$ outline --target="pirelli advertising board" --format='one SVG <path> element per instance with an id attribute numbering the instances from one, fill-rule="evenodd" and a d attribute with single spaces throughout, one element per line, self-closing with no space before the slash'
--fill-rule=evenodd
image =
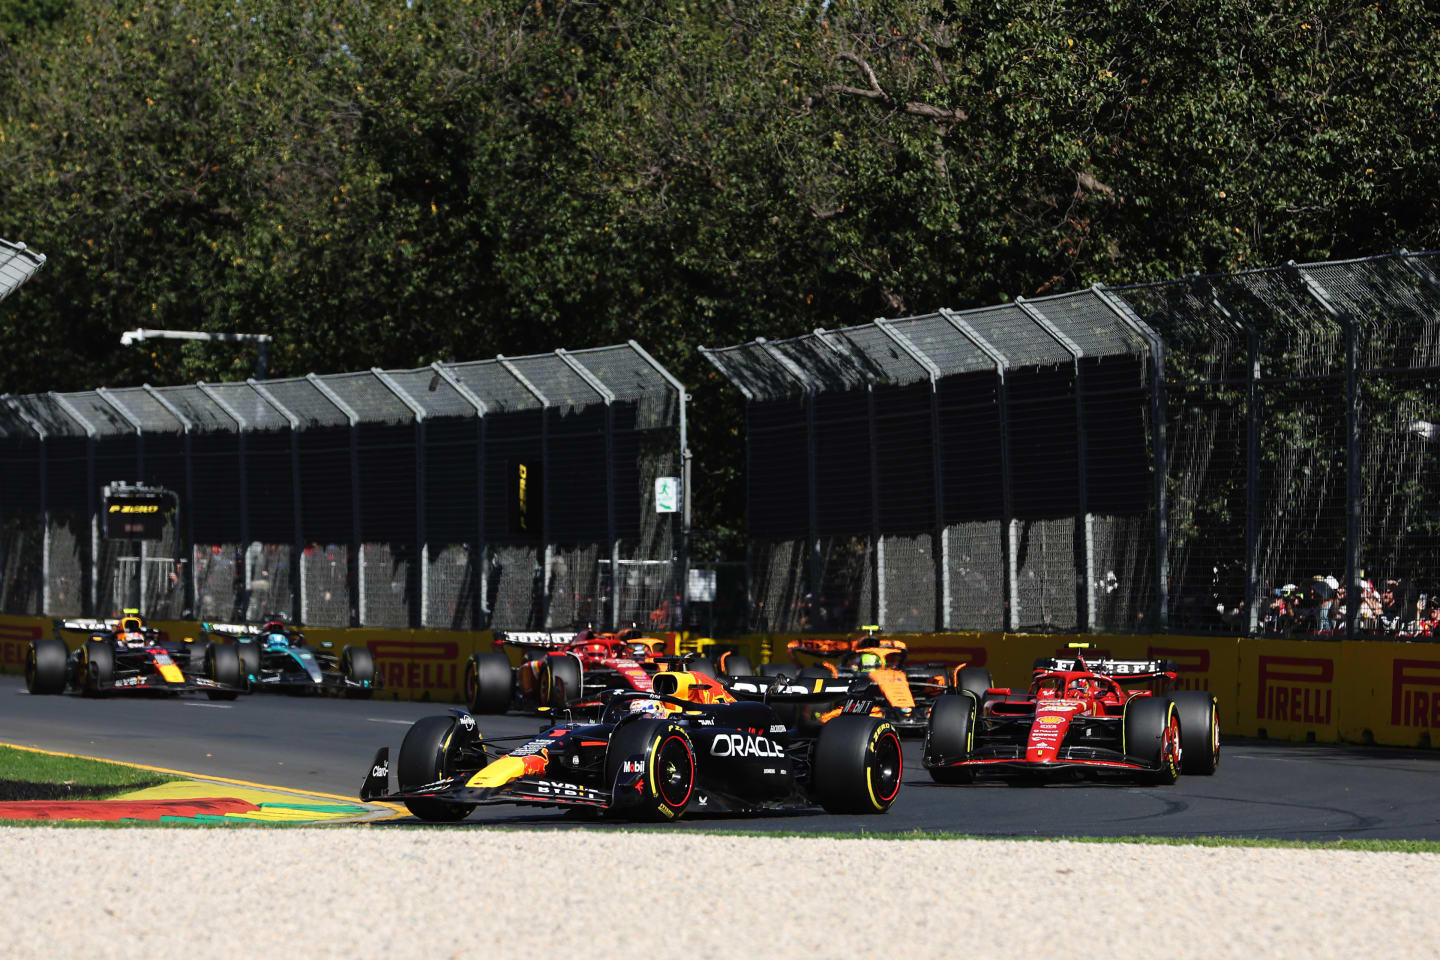
<path id="1" fill-rule="evenodd" d="M 163 538 L 168 520 L 175 507 L 174 497 L 166 492 L 157 491 L 142 493 L 107 493 L 104 498 L 103 513 L 104 519 L 103 534 L 106 539 L 131 540 L 159 540 Z"/>

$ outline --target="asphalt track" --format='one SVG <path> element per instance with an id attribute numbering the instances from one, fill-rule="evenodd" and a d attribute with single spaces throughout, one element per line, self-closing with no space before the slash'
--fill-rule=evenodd
<path id="1" fill-rule="evenodd" d="M 999 783 L 960 787 L 935 786 L 919 766 L 919 741 L 905 741 L 905 786 L 891 811 L 884 816 L 840 817 L 817 811 L 741 817 L 691 815 L 666 829 L 704 828 L 788 832 L 904 832 L 918 829 L 995 836 L 1224 836 L 1329 841 L 1345 838 L 1440 840 L 1440 752 L 1226 739 L 1219 771 L 1212 777 L 1182 777 L 1174 787 L 1141 787 L 1112 783 L 1009 787 Z M 96 701 L 73 696 L 31 697 L 19 676 L 0 675 L 0 741 L 326 793 L 354 796 L 377 747 L 389 745 L 393 758 L 411 721 L 444 710 L 443 704 L 256 695 L 223 704 L 195 698 L 114 697 Z M 460 828 L 494 825 L 612 829 L 608 821 L 592 821 L 545 809 L 497 806 L 478 809 Z M 481 729 L 490 737 L 530 734 L 540 729 L 537 717 L 481 717 Z"/>

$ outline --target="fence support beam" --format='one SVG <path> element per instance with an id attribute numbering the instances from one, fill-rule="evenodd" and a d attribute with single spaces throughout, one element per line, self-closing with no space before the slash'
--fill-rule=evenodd
<path id="1" fill-rule="evenodd" d="M 874 322 L 875 327 L 927 372 L 930 385 L 930 419 L 933 496 L 932 552 L 934 587 L 933 630 L 944 630 L 950 621 L 951 613 L 948 543 L 946 536 L 943 455 L 943 446 L 940 425 L 938 384 L 941 372 L 931 359 L 887 320 L 878 317 Z"/>
<path id="2" fill-rule="evenodd" d="M 41 610 L 36 612 L 43 614 L 50 613 L 49 540 L 48 483 L 47 459 L 48 455 L 48 433 L 40 423 L 26 412 L 14 399 L 7 396 L 7 402 L 16 415 L 34 431 L 38 439 L 39 453 L 38 458 L 39 504 L 42 521 L 42 561 L 41 566 L 42 588 Z M 82 604 L 88 603 L 90 608 L 83 611 L 93 616 L 94 575 L 95 559 L 94 544 L 98 537 L 97 513 L 92 509 L 90 518 L 91 534 L 91 580 L 89 596 L 82 598 Z M 87 477 L 89 488 L 94 488 L 94 472 L 93 439 L 87 435 Z"/>
<path id="3" fill-rule="evenodd" d="M 1151 621 L 1156 631 L 1163 632 L 1168 630 L 1169 605 L 1168 600 L 1168 565 L 1169 561 L 1167 408 L 1165 386 L 1165 357 L 1163 340 L 1135 314 L 1126 302 L 1098 282 L 1090 288 L 1122 323 L 1148 343 L 1150 349 L 1152 386 L 1151 397 L 1153 494 L 1155 501 L 1155 572 L 1156 584 L 1154 609 Z"/>
<path id="4" fill-rule="evenodd" d="M 540 608 L 540 622 L 528 625 L 533 628 L 542 629 L 548 627 L 552 550 L 549 533 L 550 497 L 550 467 L 549 418 L 552 405 L 546 396 L 525 377 L 515 365 L 502 355 L 497 355 L 496 359 L 499 366 L 541 403 L 542 506 L 541 517 L 542 565 Z"/>
<path id="5" fill-rule="evenodd" d="M 1346 460 L 1345 561 L 1347 597 L 1346 634 L 1348 640 L 1355 640 L 1363 595 L 1359 587 L 1359 553 L 1361 536 L 1361 514 L 1362 486 L 1360 472 L 1360 395 L 1358 373 L 1358 349 L 1356 323 L 1353 317 L 1332 298 L 1326 289 L 1292 259 L 1286 265 L 1311 297 L 1343 328 L 1345 348 Z"/>
<path id="6" fill-rule="evenodd" d="M 486 590 L 488 581 L 485 572 L 486 536 L 486 513 L 485 509 L 486 487 L 486 405 L 476 394 L 463 384 L 445 364 L 437 361 L 430 366 L 441 379 L 452 387 L 475 411 L 477 422 L 477 447 L 475 469 L 477 514 L 474 547 L 470 552 L 470 574 L 472 594 L 470 620 L 473 628 L 482 629 L 489 625 L 489 611 Z"/>
<path id="7" fill-rule="evenodd" d="M 1010 364 L 1008 358 L 968 323 L 961 314 L 942 308 L 939 313 L 952 327 L 984 354 L 995 364 L 997 409 L 1001 470 L 1001 543 L 1005 566 L 1003 604 L 1005 612 L 1002 629 L 1013 631 L 1018 630 L 1020 612 L 1018 584 L 1018 538 L 1014 528 L 1014 515 L 1009 442 L 1008 371 Z"/>
<path id="8" fill-rule="evenodd" d="M 64 412 L 84 429 L 87 439 L 86 450 L 87 503 L 90 515 L 90 579 L 89 602 L 92 615 L 99 613 L 99 574 L 102 537 L 100 531 L 100 495 L 97 467 L 98 428 L 84 418 L 74 406 L 57 393 L 50 393 L 51 397 Z M 47 482 L 48 437 L 44 437 L 45 441 L 42 445 L 41 470 L 42 485 L 41 494 L 44 529 L 42 542 L 43 614 L 51 611 L 50 540 L 50 518 L 46 486 Z"/>
<path id="9" fill-rule="evenodd" d="M 1071 355 L 1073 364 L 1077 468 L 1077 528 L 1072 537 L 1077 558 L 1075 592 L 1078 632 L 1091 632 L 1096 628 L 1095 603 L 1095 575 L 1093 537 L 1093 518 L 1089 509 L 1088 486 L 1088 434 L 1085 414 L 1084 353 L 1081 347 L 1046 317 L 1033 302 L 1017 297 L 1014 303 Z"/>
<path id="10" fill-rule="evenodd" d="M 366 594 L 363 534 L 361 522 L 359 447 L 358 431 L 360 419 L 357 413 L 314 373 L 308 373 L 306 379 L 336 407 L 349 421 L 349 446 L 352 511 L 352 543 L 349 552 L 348 565 L 352 573 L 350 579 L 350 626 L 361 626 L 365 621 L 364 609 Z"/>
<path id="11" fill-rule="evenodd" d="M 184 504 L 179 512 L 183 515 L 176 518 L 176 546 L 174 559 L 184 564 L 194 564 L 192 507 L 194 502 L 193 467 L 192 461 L 193 453 L 192 436 L 195 425 L 178 407 L 169 401 L 149 384 L 143 384 L 142 389 L 182 425 L 184 468 Z M 183 610 L 189 612 L 186 616 L 193 615 L 194 602 L 193 589 L 193 576 L 183 576 L 181 589 Z"/>
<path id="12" fill-rule="evenodd" d="M 615 479 L 614 462 L 614 416 L 613 403 L 615 396 L 599 379 L 565 350 L 557 349 L 555 355 L 585 381 L 588 386 L 600 397 L 605 407 L 605 444 L 606 480 L 607 555 L 610 559 L 612 575 L 612 597 L 614 592 L 615 573 L 618 569 L 618 543 L 616 521 Z M 605 612 L 603 627 L 609 630 L 617 629 L 615 605 L 612 601 Z M 689 476 L 687 471 L 682 486 L 683 507 L 688 515 L 689 503 Z M 682 601 L 688 601 L 688 584 L 681 580 Z M 684 619 L 680 623 L 683 630 Z"/>
<path id="13" fill-rule="evenodd" d="M 303 531 L 303 512 L 300 455 L 300 422 L 299 417 L 277 400 L 262 382 L 251 378 L 246 381 L 260 397 L 287 420 L 290 430 L 290 460 L 292 480 L 292 522 L 293 528 L 289 578 L 291 598 L 289 615 L 293 623 L 304 625 L 308 612 L 305 607 L 305 579 L 303 557 L 305 546 Z"/>

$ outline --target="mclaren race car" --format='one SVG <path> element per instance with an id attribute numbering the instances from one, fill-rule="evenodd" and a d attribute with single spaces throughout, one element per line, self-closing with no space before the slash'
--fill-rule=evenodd
<path id="1" fill-rule="evenodd" d="M 937 783 L 968 783 L 983 775 L 1039 782 L 1056 778 L 1111 775 L 1152 784 L 1174 784 L 1180 773 L 1210 775 L 1219 767 L 1220 733 L 1216 697 L 1207 691 L 1174 690 L 1176 667 L 1172 661 L 1087 660 L 1078 652 L 1074 658 L 1037 659 L 1029 689 L 1022 691 L 994 687 L 987 670 L 965 670 L 958 692 L 938 697 L 932 708 L 923 749 L 923 765 Z"/>
<path id="2" fill-rule="evenodd" d="M 595 723 L 560 722 L 514 746 L 483 740 L 473 716 L 462 710 L 418 720 L 407 732 L 396 763 L 397 790 L 391 790 L 388 747 L 378 751 L 360 794 L 366 800 L 402 801 L 414 815 L 428 821 L 461 821 L 478 805 L 503 803 L 590 809 L 632 819 L 670 820 L 689 812 L 743 813 L 819 806 L 833 813 L 884 813 L 899 793 L 903 771 L 900 740 L 892 724 L 861 712 L 838 716 L 813 736 L 800 736 L 785 727 L 772 708 L 773 702 L 835 696 L 837 684 L 800 684 L 760 677 L 736 679 L 727 686 L 701 673 L 668 672 L 656 674 L 650 691 L 614 691 Z"/>
<path id="3" fill-rule="evenodd" d="M 666 668 L 665 662 L 673 660 L 662 655 L 663 642 L 632 629 L 613 633 L 588 629 L 575 633 L 513 632 L 496 634 L 495 652 L 473 654 L 466 665 L 464 692 L 469 712 L 480 714 L 503 713 L 511 709 L 534 710 L 544 714 L 555 709 L 598 709 L 600 692 L 621 688 L 643 692 L 651 690 L 651 675 Z M 708 658 L 693 656 L 685 657 L 685 667 L 714 677 L 718 670 Z M 743 655 L 722 654 L 724 665 L 733 672 L 750 674 L 754 671 Z M 512 667 L 506 648 L 519 649 L 521 664 Z"/>
<path id="4" fill-rule="evenodd" d="M 205 693 L 213 699 L 231 699 L 244 690 L 239 660 L 232 648 L 223 648 L 186 638 L 180 641 L 166 641 L 138 615 L 129 614 L 113 620 L 63 620 L 54 622 L 55 636 L 33 640 L 28 649 L 25 670 L 27 688 L 31 694 L 58 694 L 69 688 L 91 697 L 119 692 Z M 66 634 L 78 634 L 73 651 L 64 638 Z"/>
<path id="5" fill-rule="evenodd" d="M 848 639 L 804 638 L 790 641 L 786 646 L 797 664 L 801 654 L 818 659 L 810 665 L 802 667 L 801 676 L 807 678 L 828 676 L 849 680 L 863 679 L 869 682 L 867 698 L 871 700 L 873 714 L 890 720 L 901 733 L 923 734 L 934 698 L 951 689 L 958 667 L 942 662 L 908 663 L 908 646 L 904 641 L 877 636 L 878 626 L 865 626 L 866 636 Z M 815 713 L 809 720 L 825 723 L 838 713 L 838 705 Z M 782 672 L 787 668 L 767 665 L 769 673 Z"/>
<path id="6" fill-rule="evenodd" d="M 291 693 L 342 693 L 349 698 L 368 699 L 381 685 L 370 650 L 363 646 L 345 646 L 338 656 L 330 652 L 331 644 L 323 641 L 318 650 L 310 646 L 301 632 L 275 618 L 260 625 L 202 623 L 202 629 L 211 642 L 232 643 L 239 657 L 243 682 L 253 691 L 270 690 Z"/>

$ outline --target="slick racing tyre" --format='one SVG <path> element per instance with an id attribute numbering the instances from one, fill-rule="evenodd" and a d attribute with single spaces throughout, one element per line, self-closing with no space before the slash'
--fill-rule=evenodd
<path id="1" fill-rule="evenodd" d="M 238 641 L 235 645 L 238 654 L 242 677 L 242 685 L 248 685 L 252 678 L 257 678 L 260 671 L 260 654 L 257 644 L 252 641 Z"/>
<path id="2" fill-rule="evenodd" d="M 858 814 L 886 812 L 899 794 L 903 772 L 900 737 L 891 723 L 882 719 L 856 714 L 841 714 L 822 726 L 814 747 L 812 771 L 815 796 L 828 812 Z"/>
<path id="3" fill-rule="evenodd" d="M 696 771 L 694 750 L 686 730 L 666 719 L 636 719 L 618 725 L 613 732 L 606 751 L 606 788 L 613 788 L 625 762 L 637 756 L 643 759 L 643 778 L 639 795 L 633 802 L 615 810 L 621 815 L 643 820 L 674 820 L 682 815 L 695 791 Z"/>
<path id="4" fill-rule="evenodd" d="M 24 670 L 27 691 L 33 695 L 61 694 L 65 689 L 68 649 L 63 642 L 52 637 L 41 637 L 31 642 L 27 653 Z"/>
<path id="5" fill-rule="evenodd" d="M 967 691 L 975 697 L 977 704 L 982 704 L 987 690 L 994 687 L 994 680 L 989 670 L 976 667 L 965 667 L 955 672 L 953 677 L 955 693 Z"/>
<path id="6" fill-rule="evenodd" d="M 755 675 L 760 676 L 773 677 L 784 676 L 792 678 L 798 675 L 799 668 L 785 663 L 764 663 L 755 668 Z"/>
<path id="7" fill-rule="evenodd" d="M 582 695 L 582 673 L 579 661 L 570 654 L 546 656 L 539 670 L 538 685 L 539 706 L 554 709 L 562 709 L 580 700 Z"/>
<path id="8" fill-rule="evenodd" d="M 345 687 L 345 697 L 353 699 L 370 699 L 374 693 L 373 686 L 376 675 L 375 665 L 372 653 L 367 647 L 346 645 L 342 650 L 340 661 L 340 671 L 347 680 L 357 683 L 369 683 L 367 687 Z"/>
<path id="9" fill-rule="evenodd" d="M 720 673 L 726 677 L 755 676 L 755 669 L 748 657 L 742 654 L 731 652 L 726 652 L 721 654 L 717 662 Z"/>
<path id="10" fill-rule="evenodd" d="M 206 675 L 206 666 L 210 644 L 208 641 L 198 641 L 186 645 L 187 661 L 185 672 L 200 675 Z"/>
<path id="11" fill-rule="evenodd" d="M 228 644 L 224 645 L 214 644 L 207 648 L 204 673 L 210 679 L 218 683 L 234 687 L 241 686 L 243 680 L 239 655 L 235 645 Z M 239 694 L 233 690 L 207 690 L 207 698 L 214 700 L 235 700 Z"/>
<path id="12" fill-rule="evenodd" d="M 1125 753 L 1133 759 L 1154 769 L 1140 777 L 1143 782 L 1161 785 L 1174 784 L 1179 776 L 1182 750 L 1181 723 L 1176 704 L 1169 696 L 1134 697 L 1126 705 L 1123 723 Z"/>
<path id="13" fill-rule="evenodd" d="M 1208 691 L 1174 691 L 1171 695 L 1177 706 L 1181 726 L 1182 772 L 1187 775 L 1213 775 L 1218 767 L 1220 755 L 1220 730 L 1216 697 Z"/>
<path id="14" fill-rule="evenodd" d="M 464 690 L 468 709 L 473 714 L 504 714 L 512 703 L 513 672 L 509 659 L 502 653 L 477 653 L 467 661 Z"/>
<path id="15" fill-rule="evenodd" d="M 931 779 L 936 783 L 949 784 L 970 783 L 974 781 L 973 769 L 964 767 L 930 766 L 932 759 L 950 762 L 963 758 L 973 752 L 974 733 L 978 717 L 978 699 L 969 690 L 956 694 L 944 694 L 934 700 L 928 720 L 922 756 Z"/>
<path id="16" fill-rule="evenodd" d="M 99 696 L 113 680 L 114 670 L 114 650 L 108 641 L 90 639 L 81 650 L 79 666 L 79 684 L 85 696 Z"/>
<path id="17" fill-rule="evenodd" d="M 453 776 L 455 761 L 462 745 L 476 738 L 476 731 L 464 727 L 459 716 L 449 715 L 424 717 L 411 726 L 401 745 L 396 766 L 396 772 L 400 793 Z M 475 805 L 454 803 L 431 799 L 413 799 L 403 801 L 413 815 L 423 820 L 435 822 L 453 822 L 462 820 L 474 810 Z"/>

